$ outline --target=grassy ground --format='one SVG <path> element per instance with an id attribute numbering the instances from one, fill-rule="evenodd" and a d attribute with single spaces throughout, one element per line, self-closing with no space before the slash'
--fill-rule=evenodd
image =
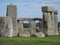
<path id="1" fill-rule="evenodd" d="M 16 37 L 8 38 L 0 37 L 0 45 L 60 45 L 60 36 L 47 36 L 49 37 L 39 38 L 32 37 L 30 38 L 20 37 Z"/>

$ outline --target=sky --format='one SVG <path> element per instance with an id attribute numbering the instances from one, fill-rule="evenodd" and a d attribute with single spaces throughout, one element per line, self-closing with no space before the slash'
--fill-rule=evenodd
<path id="1" fill-rule="evenodd" d="M 23 18 L 42 18 L 42 11 L 41 7 L 44 6 L 49 6 L 54 7 L 57 11 L 58 9 L 58 21 L 60 21 L 60 5 L 59 7 L 60 3 L 60 0 L 0 0 L 0 16 L 6 16 L 6 11 L 7 5 L 8 5 L 12 4 L 17 6 L 17 14 L 18 16 L 16 17 Z"/>

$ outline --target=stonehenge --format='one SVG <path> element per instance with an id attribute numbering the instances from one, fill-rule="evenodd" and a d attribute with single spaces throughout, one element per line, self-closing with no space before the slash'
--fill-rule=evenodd
<path id="1" fill-rule="evenodd" d="M 16 5 L 11 5 L 13 4 L 7 6 L 7 8 L 6 17 L 0 17 L 0 37 L 9 37 L 18 36 L 29 37 L 33 36 L 38 37 L 45 37 L 47 35 L 59 35 L 58 28 L 58 20 L 57 13 L 58 15 L 57 9 L 56 11 L 53 7 L 47 6 L 43 6 L 42 9 L 43 16 L 42 14 L 43 18 L 17 18 L 17 9 Z M 28 21 L 28 25 L 27 28 L 24 28 L 24 27 L 23 23 L 24 25 L 23 21 Z M 35 23 L 36 21 L 40 21 L 37 23 Z"/>

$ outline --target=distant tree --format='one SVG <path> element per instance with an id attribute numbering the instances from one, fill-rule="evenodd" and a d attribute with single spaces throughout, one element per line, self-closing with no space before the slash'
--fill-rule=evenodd
<path id="1" fill-rule="evenodd" d="M 58 22 L 58 27 L 60 27 L 60 22 Z"/>
<path id="2" fill-rule="evenodd" d="M 23 23 L 23 27 L 25 28 L 29 28 L 29 24 L 27 23 Z"/>

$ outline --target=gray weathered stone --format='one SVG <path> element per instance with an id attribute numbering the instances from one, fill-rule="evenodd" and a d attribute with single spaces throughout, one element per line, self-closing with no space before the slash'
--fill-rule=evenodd
<path id="1" fill-rule="evenodd" d="M 5 24 L 5 17 L 0 17 L 0 36 L 4 36 Z"/>
<path id="2" fill-rule="evenodd" d="M 58 29 L 58 20 L 57 13 L 58 15 L 57 10 L 55 10 L 54 13 L 54 21 L 55 25 L 54 23 L 55 28 L 55 32 L 57 36 L 59 34 Z"/>
<path id="3" fill-rule="evenodd" d="M 23 21 L 19 21 L 18 24 L 18 30 L 19 36 L 22 36 L 24 30 L 23 27 Z"/>
<path id="4" fill-rule="evenodd" d="M 54 8 L 50 6 L 43 6 L 42 9 L 43 12 L 46 12 L 47 10 L 47 12 L 55 10 L 54 9 Z"/>
<path id="5" fill-rule="evenodd" d="M 6 16 L 7 16 L 11 18 L 12 18 L 13 28 L 13 36 L 17 36 L 18 31 L 17 28 L 17 9 L 16 5 L 11 5 L 13 4 L 7 6 L 7 12 Z"/>
<path id="6" fill-rule="evenodd" d="M 29 20 L 29 29 L 31 36 L 36 33 L 36 25 L 34 21 L 35 20 Z"/>
<path id="7" fill-rule="evenodd" d="M 39 33 L 35 33 L 34 35 L 39 38 L 44 37 L 45 37 L 45 34 L 42 32 L 37 32 Z"/>
<path id="8" fill-rule="evenodd" d="M 7 16 L 6 19 L 5 25 L 5 29 L 4 33 L 5 37 L 12 37 L 13 35 L 13 28 L 12 19 L 11 18 Z"/>
<path id="9" fill-rule="evenodd" d="M 43 8 L 42 6 L 43 16 L 43 21 L 44 25 L 43 23 L 44 27 L 44 31 L 45 29 L 44 33 L 47 35 L 58 35 L 58 30 L 56 30 L 57 28 L 57 23 L 58 25 L 57 20 L 55 23 L 55 19 L 56 20 L 58 19 L 56 17 L 58 16 L 55 16 L 54 12 L 54 8 L 53 7 L 45 6 Z M 56 26 L 56 27 L 55 28 L 55 26 Z"/>

